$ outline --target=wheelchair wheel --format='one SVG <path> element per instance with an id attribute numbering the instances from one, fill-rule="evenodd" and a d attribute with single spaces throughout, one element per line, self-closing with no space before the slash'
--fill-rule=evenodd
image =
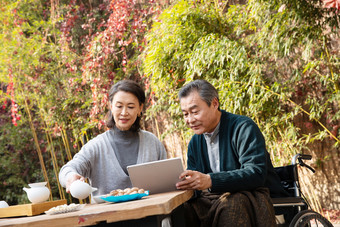
<path id="1" fill-rule="evenodd" d="M 321 226 L 328 227 L 333 227 L 333 225 L 324 217 L 320 214 L 314 211 L 310 210 L 304 210 L 295 215 L 292 221 L 289 226 L 290 227 L 323 227 Z"/>

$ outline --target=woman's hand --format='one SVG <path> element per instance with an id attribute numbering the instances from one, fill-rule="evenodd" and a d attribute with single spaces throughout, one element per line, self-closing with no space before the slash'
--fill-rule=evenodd
<path id="1" fill-rule="evenodd" d="M 186 170 L 179 176 L 179 179 L 183 179 L 181 181 L 176 184 L 177 189 L 190 190 L 194 189 L 197 190 L 204 190 L 210 188 L 212 185 L 211 178 L 209 174 L 204 174 L 198 171 Z"/>
<path id="2" fill-rule="evenodd" d="M 66 183 L 66 192 L 69 193 L 70 193 L 70 187 L 73 182 L 77 180 L 85 181 L 85 178 L 82 176 L 76 173 L 75 173 L 71 175 L 70 175 L 67 180 Z"/>

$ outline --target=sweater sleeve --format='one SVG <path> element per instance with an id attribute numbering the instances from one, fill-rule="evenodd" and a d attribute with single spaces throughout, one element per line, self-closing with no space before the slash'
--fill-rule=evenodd
<path id="1" fill-rule="evenodd" d="M 190 170 L 196 171 L 199 170 L 195 167 L 197 167 L 196 162 L 196 157 L 193 152 L 194 148 L 193 144 L 193 140 L 192 139 L 189 143 L 188 147 L 187 156 L 187 169 Z"/>
<path id="2" fill-rule="evenodd" d="M 90 176 L 91 165 L 92 153 L 93 155 L 95 148 L 96 150 L 96 146 L 90 146 L 90 144 L 85 144 L 78 153 L 74 156 L 72 160 L 71 160 L 66 164 L 62 167 L 59 173 L 59 178 L 60 184 L 64 187 L 66 187 L 66 182 L 69 176 L 76 173 L 86 178 Z"/>
<path id="3" fill-rule="evenodd" d="M 201 143 L 199 136 L 195 135 L 194 135 L 190 141 L 188 146 L 187 157 L 187 169 L 190 170 L 197 171 L 205 173 L 208 173 L 205 171 L 206 167 L 206 166 L 203 165 L 204 161 L 203 163 L 204 158 L 206 158 L 209 156 L 204 157 L 204 153 L 200 148 L 201 146 L 200 141 Z"/>
<path id="4" fill-rule="evenodd" d="M 224 152 L 233 152 L 234 154 L 235 160 L 229 160 L 228 162 L 229 166 L 233 166 L 231 169 L 225 170 L 218 173 L 210 173 L 212 181 L 212 191 L 221 192 L 225 192 L 227 191 L 232 192 L 244 190 L 252 190 L 265 185 L 267 169 L 267 158 L 266 154 L 265 141 L 261 132 L 257 125 L 250 119 L 244 121 L 237 126 L 232 134 L 231 149 Z M 237 163 L 230 163 L 232 161 Z"/>

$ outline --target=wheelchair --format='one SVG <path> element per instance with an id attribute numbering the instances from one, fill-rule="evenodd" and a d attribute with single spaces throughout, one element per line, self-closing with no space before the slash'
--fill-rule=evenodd
<path id="1" fill-rule="evenodd" d="M 332 227 L 333 225 L 324 217 L 320 214 L 312 210 L 306 198 L 301 191 L 298 175 L 298 166 L 305 167 L 312 171 L 314 174 L 315 170 L 313 168 L 303 162 L 303 160 L 312 160 L 312 155 L 298 154 L 292 158 L 291 165 L 283 166 L 274 168 L 275 172 L 279 175 L 282 184 L 284 188 L 288 193 L 289 197 L 272 198 L 273 203 L 278 226 L 281 227 L 306 227 L 323 226 Z"/>

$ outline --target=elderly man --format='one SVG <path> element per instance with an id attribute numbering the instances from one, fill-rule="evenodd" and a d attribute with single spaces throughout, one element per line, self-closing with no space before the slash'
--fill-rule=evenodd
<path id="1" fill-rule="evenodd" d="M 196 80 L 184 86 L 179 93 L 180 104 L 186 123 L 195 133 L 188 146 L 187 169 L 178 177 L 183 180 L 176 184 L 177 189 L 196 189 L 195 197 L 184 205 L 186 222 L 186 226 L 276 226 L 274 211 L 270 196 L 277 197 L 285 195 L 285 191 L 281 186 L 280 181 L 275 172 L 265 145 L 265 140 L 257 125 L 249 117 L 232 114 L 220 109 L 217 90 L 208 82 L 204 80 Z"/>

